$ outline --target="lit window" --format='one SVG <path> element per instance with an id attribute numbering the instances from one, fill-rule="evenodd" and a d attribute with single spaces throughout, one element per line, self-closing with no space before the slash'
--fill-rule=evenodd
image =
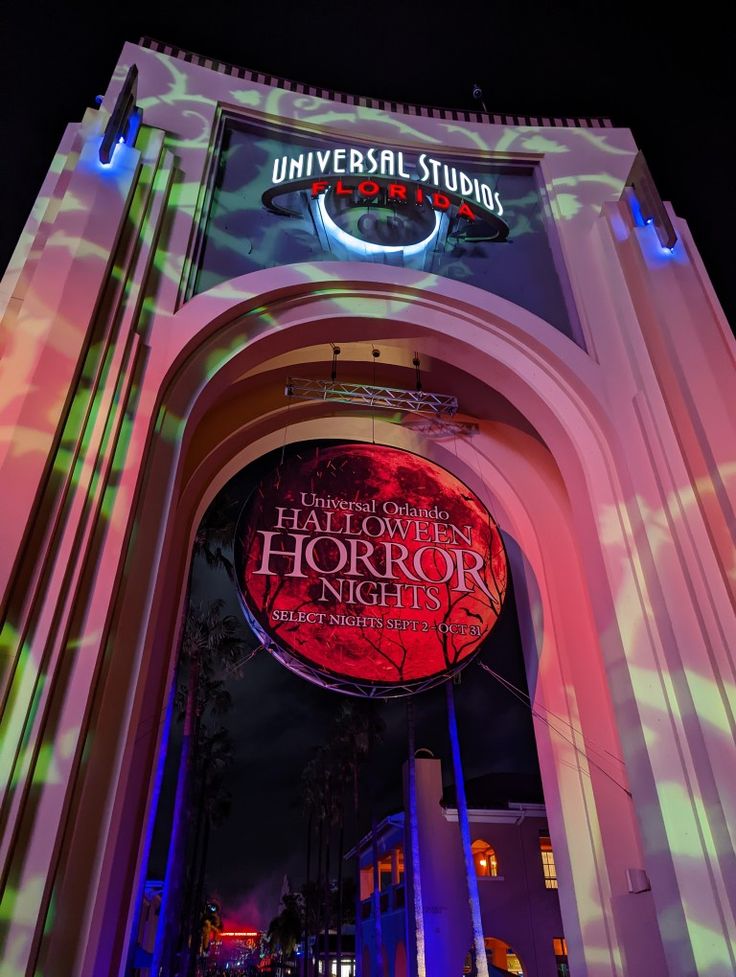
<path id="1" fill-rule="evenodd" d="M 495 972 L 499 972 L 511 974 L 515 977 L 524 977 L 525 973 L 522 962 L 511 946 L 498 938 L 484 937 L 484 943 L 488 965 L 495 968 Z"/>
<path id="2" fill-rule="evenodd" d="M 554 856 L 549 835 L 540 835 L 540 851 L 542 863 L 545 887 L 549 889 L 558 889 L 558 884 Z"/>
<path id="3" fill-rule="evenodd" d="M 570 977 L 569 965 L 568 962 L 566 941 L 564 937 L 553 938 L 553 950 L 555 957 L 557 977 Z"/>
<path id="4" fill-rule="evenodd" d="M 477 876 L 482 877 L 494 877 L 498 876 L 498 863 L 496 854 L 493 848 L 484 840 L 478 839 L 472 843 L 472 852 Z"/>
<path id="5" fill-rule="evenodd" d="M 519 958 L 513 950 L 508 949 L 506 953 L 506 969 L 508 973 L 516 975 L 519 977 L 524 977 L 523 967 Z"/>
<path id="6" fill-rule="evenodd" d="M 396 861 L 398 880 L 399 885 L 403 880 L 405 871 L 403 847 L 398 846 L 396 850 Z"/>
<path id="7" fill-rule="evenodd" d="M 389 854 L 379 860 L 379 877 L 380 889 L 383 890 L 391 886 L 392 882 L 392 864 L 391 855 Z"/>
<path id="8" fill-rule="evenodd" d="M 369 866 L 361 868 L 360 873 L 360 897 L 362 901 L 370 898 L 373 891 L 373 869 L 371 864 Z"/>

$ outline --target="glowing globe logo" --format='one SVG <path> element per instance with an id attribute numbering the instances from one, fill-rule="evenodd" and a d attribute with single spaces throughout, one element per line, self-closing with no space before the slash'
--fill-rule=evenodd
<path id="1" fill-rule="evenodd" d="M 437 236 L 441 221 L 441 213 L 432 209 L 426 201 L 418 204 L 398 204 L 389 198 L 387 190 L 370 181 L 362 181 L 379 189 L 372 199 L 356 203 L 353 197 L 341 196 L 333 192 L 322 195 L 318 198 L 318 208 L 327 233 L 347 247 L 363 252 L 402 252 L 406 255 L 420 252 L 432 244 Z"/>

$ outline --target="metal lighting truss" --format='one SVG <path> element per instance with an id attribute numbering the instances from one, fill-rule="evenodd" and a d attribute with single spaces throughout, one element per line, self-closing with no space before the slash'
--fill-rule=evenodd
<path id="1" fill-rule="evenodd" d="M 449 395 L 375 385 L 343 383 L 333 380 L 325 380 L 291 377 L 286 380 L 285 396 L 308 401 L 321 400 L 412 413 L 451 416 L 457 412 L 458 406 L 457 398 Z"/>
<path id="2" fill-rule="evenodd" d="M 415 680 L 400 680 L 390 683 L 373 682 L 369 680 L 336 675 L 329 670 L 299 658 L 272 641 L 265 646 L 271 655 L 292 671 L 312 683 L 345 695 L 386 700 L 417 694 L 444 683 L 455 676 L 476 658 L 477 651 L 470 655 L 456 666 L 452 671 L 444 670 L 436 674 Z"/>

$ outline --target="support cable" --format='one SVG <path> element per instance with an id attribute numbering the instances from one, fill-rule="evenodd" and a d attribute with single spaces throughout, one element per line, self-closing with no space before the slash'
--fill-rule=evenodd
<path id="1" fill-rule="evenodd" d="M 480 667 L 487 672 L 519 701 L 530 710 L 533 716 L 545 724 L 554 732 L 563 739 L 591 765 L 595 767 L 631 798 L 633 794 L 581 748 L 561 730 L 551 723 L 547 717 L 541 714 L 531 702 L 530 697 L 496 672 L 483 662 L 479 662 Z M 559 721 L 569 725 L 571 729 L 585 740 L 583 734 L 570 723 L 559 716 L 555 716 Z M 622 763 L 623 762 L 606 751 L 607 754 Z M 551 711 L 547 710 L 552 715 Z"/>

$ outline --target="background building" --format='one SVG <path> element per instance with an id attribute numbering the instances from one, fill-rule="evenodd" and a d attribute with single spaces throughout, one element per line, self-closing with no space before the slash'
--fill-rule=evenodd
<path id="1" fill-rule="evenodd" d="M 567 977 L 564 947 L 555 864 L 543 804 L 539 802 L 539 789 L 526 778 L 498 776 L 467 784 L 472 843 L 490 973 L 508 972 L 543 977 Z M 417 813 L 426 953 L 426 972 L 429 977 L 470 972 L 472 935 L 467 886 L 453 790 L 443 794 L 441 760 L 417 758 Z M 388 977 L 404 977 L 411 972 L 406 963 L 413 953 L 414 905 L 411 892 L 414 874 L 407 820 L 410 805 L 407 797 L 405 810 L 382 821 L 377 828 L 379 867 L 382 952 L 389 966 Z M 368 975 L 376 948 L 373 890 L 372 838 L 368 836 L 360 843 L 363 973 Z M 506 792 L 522 801 L 502 801 Z"/>
<path id="2" fill-rule="evenodd" d="M 733 977 L 736 891 L 734 754 L 733 341 L 686 224 L 661 201 L 630 133 L 599 119 L 510 118 L 359 99 L 251 73 L 152 42 L 126 45 L 101 105 L 68 127 L 2 284 L 0 587 L 3 630 L 2 923 L 0 953 L 7 973 L 96 977 L 123 971 L 145 864 L 192 538 L 208 503 L 235 470 L 285 443 L 329 437 L 391 445 L 435 460 L 485 499 L 503 529 L 513 575 L 570 968 L 575 977 Z M 462 434 L 433 423 L 401 423 L 395 413 L 312 400 L 288 407 L 283 394 L 285 377 L 323 375 L 328 344 L 340 344 L 344 377 L 367 382 L 372 344 L 381 344 L 382 384 L 413 391 L 417 353 L 426 389 L 456 393 Z M 338 180 L 382 173 L 381 180 L 428 191 L 432 203 L 408 198 L 402 221 L 388 186 L 364 186 L 354 209 L 340 210 Z M 367 159 L 372 148 L 379 169 L 349 173 L 352 149 Z M 324 158 L 328 188 L 314 188 L 314 165 Z M 381 193 L 390 201 L 381 215 L 367 205 Z M 562 717 L 570 735 L 554 735 L 554 717 Z"/>

